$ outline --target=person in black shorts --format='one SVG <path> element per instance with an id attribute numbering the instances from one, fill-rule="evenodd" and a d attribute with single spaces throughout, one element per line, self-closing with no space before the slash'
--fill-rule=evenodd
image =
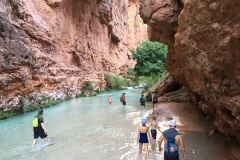
<path id="1" fill-rule="evenodd" d="M 43 109 L 40 108 L 38 111 L 38 115 L 34 116 L 38 118 L 38 125 L 37 127 L 33 127 L 34 137 L 34 141 L 33 139 L 32 146 L 34 147 L 38 138 L 41 137 L 39 138 L 44 139 L 45 142 L 48 142 L 47 133 L 44 123 L 43 114 Z"/>

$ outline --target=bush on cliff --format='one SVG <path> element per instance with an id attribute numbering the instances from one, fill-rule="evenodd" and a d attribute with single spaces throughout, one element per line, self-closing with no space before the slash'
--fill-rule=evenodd
<path id="1" fill-rule="evenodd" d="M 136 50 L 132 50 L 132 54 L 133 58 L 137 62 L 134 68 L 134 71 L 137 73 L 134 75 L 139 76 L 151 76 L 158 75 L 161 77 L 165 72 L 165 63 L 167 52 L 167 46 L 158 42 L 154 42 L 146 41 L 137 46 Z"/>
<path id="2" fill-rule="evenodd" d="M 125 79 L 121 77 L 118 77 L 117 75 L 109 73 L 105 73 L 107 74 L 104 74 L 106 83 L 106 86 L 107 90 L 120 90 L 124 88 L 122 87 L 128 85 L 128 81 Z"/>

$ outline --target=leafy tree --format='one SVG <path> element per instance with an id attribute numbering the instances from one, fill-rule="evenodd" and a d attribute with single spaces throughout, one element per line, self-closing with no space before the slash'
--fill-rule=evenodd
<path id="1" fill-rule="evenodd" d="M 146 41 L 142 43 L 135 49 L 137 50 L 132 50 L 133 59 L 137 62 L 135 66 L 134 71 L 136 72 L 136 76 L 150 76 L 157 75 L 162 76 L 165 72 L 165 63 L 167 52 L 167 46 L 158 42 L 154 42 Z"/>

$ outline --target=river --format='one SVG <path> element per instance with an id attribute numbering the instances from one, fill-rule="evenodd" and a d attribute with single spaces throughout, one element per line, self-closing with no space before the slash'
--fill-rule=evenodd
<path id="1" fill-rule="evenodd" d="M 83 160 L 126 160 L 145 159 L 145 154 L 141 155 L 138 154 L 138 146 L 136 141 L 137 131 L 137 127 L 143 114 L 142 109 L 139 105 L 140 90 L 126 90 L 127 106 L 123 106 L 119 101 L 122 91 L 110 92 L 100 94 L 94 97 L 87 97 L 75 99 L 61 103 L 50 108 L 44 109 L 44 115 L 45 125 L 47 129 L 49 138 L 54 144 L 44 148 L 42 143 L 39 139 L 37 144 L 33 150 L 31 144 L 33 139 L 32 124 L 32 118 L 36 115 L 36 111 L 27 113 L 23 115 L 6 120 L 0 122 L 0 160 Z M 187 159 L 192 160 L 236 160 L 226 148 L 224 144 L 217 139 L 207 139 L 204 134 L 195 132 L 184 133 L 184 138 L 187 151 Z M 163 154 L 156 151 L 154 143 L 150 149 L 151 151 L 149 159 L 162 159 Z M 107 101 L 108 94 L 112 94 L 113 102 L 110 106 Z M 151 105 L 147 104 L 147 109 L 144 113 L 146 116 L 151 113 Z M 158 139 L 160 134 L 158 132 Z"/>

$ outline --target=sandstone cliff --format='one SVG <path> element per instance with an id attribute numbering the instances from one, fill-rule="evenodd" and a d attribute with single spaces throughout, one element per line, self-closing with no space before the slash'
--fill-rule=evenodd
<path id="1" fill-rule="evenodd" d="M 235 0 L 231 1 L 223 0 L 214 1 L 194 0 L 151 0 L 149 1 L 141 0 L 140 14 L 144 21 L 148 26 L 148 35 L 151 40 L 159 41 L 168 45 L 169 49 L 166 66 L 168 71 L 173 75 L 176 81 L 191 91 L 194 92 L 199 102 L 199 107 L 206 113 L 213 117 L 215 126 L 218 130 L 226 135 L 234 137 L 240 140 L 240 76 L 240 53 L 240 17 L 239 13 L 240 5 L 240 0 Z"/>
<path id="2" fill-rule="evenodd" d="M 24 111 L 23 106 L 33 105 L 47 101 L 62 99 L 67 96 L 74 96 L 81 92 L 81 88 L 87 81 L 91 81 L 96 89 L 105 89 L 104 72 L 110 72 L 125 76 L 127 67 L 134 65 L 130 50 L 140 41 L 146 39 L 146 28 L 143 24 L 138 14 L 138 1 L 133 1 L 123 0 L 119 1 L 111 0 L 1 0 L 0 3 L 0 102 L 0 113 L 15 110 Z M 130 12 L 133 17 L 135 18 L 130 17 Z"/>

